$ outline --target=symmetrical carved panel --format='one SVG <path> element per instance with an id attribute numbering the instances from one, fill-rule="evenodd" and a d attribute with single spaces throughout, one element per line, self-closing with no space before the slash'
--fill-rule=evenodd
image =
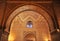
<path id="1" fill-rule="evenodd" d="M 14 41 L 14 40 L 17 41 L 24 41 L 24 40 L 28 41 L 29 40 L 33 40 L 32 36 L 33 38 L 34 36 L 34 40 L 37 41 L 46 41 L 47 38 L 47 41 L 50 40 L 51 40 L 49 29 L 48 23 L 47 22 L 45 18 L 40 14 L 36 12 L 32 11 L 25 11 L 23 12 L 18 14 L 13 20 L 11 25 L 10 32 L 8 39 L 8 41 L 11 41 L 9 40 Z M 26 25 L 28 24 L 25 24 L 29 21 L 32 21 L 33 23 L 33 27 L 31 28 L 27 28 Z M 11 38 L 12 36 L 12 40 Z M 30 36 L 31 36 L 31 37 L 30 38 Z M 28 37 L 28 38 L 27 39 L 27 37 Z"/>
<path id="2" fill-rule="evenodd" d="M 39 12 L 39 14 L 43 15 L 49 24 L 50 28 L 50 30 L 55 29 L 51 27 L 53 27 L 53 23 L 50 16 L 49 17 L 48 13 L 38 6 L 32 5 L 26 5 L 18 8 L 11 14 L 6 23 L 6 30 L 8 33 L 9 27 L 11 22 L 15 15 L 16 16 L 18 14 L 22 13 L 23 10 L 23 14 L 25 10 L 27 10 L 30 12 L 32 11 L 29 11 L 30 10 L 34 11 L 32 12 L 34 13 Z M 29 19 L 27 20 L 32 20 L 30 19 L 34 20 L 36 19 L 36 16 L 32 17 L 30 17 L 32 14 L 28 16 L 27 19 L 23 19 L 25 20 Z M 20 17 L 19 15 L 18 17 Z M 34 12 L 35 11 L 37 12 Z M 38 19 L 38 18 L 37 17 L 37 19 Z"/>
<path id="3" fill-rule="evenodd" d="M 23 12 L 18 15 L 23 22 L 27 21 L 25 20 L 34 19 L 32 20 L 37 21 L 38 20 L 40 15 L 36 12 L 32 11 L 25 11 Z"/>

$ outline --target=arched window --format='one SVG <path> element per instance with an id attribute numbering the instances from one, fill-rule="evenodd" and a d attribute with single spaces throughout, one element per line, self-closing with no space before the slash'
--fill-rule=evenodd
<path id="1" fill-rule="evenodd" d="M 28 21 L 27 24 L 27 28 L 32 28 L 32 24 L 33 25 L 32 21 Z"/>

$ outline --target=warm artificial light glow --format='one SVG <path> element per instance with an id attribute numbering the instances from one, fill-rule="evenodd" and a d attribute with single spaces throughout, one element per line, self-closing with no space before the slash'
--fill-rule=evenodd
<path id="1" fill-rule="evenodd" d="M 49 38 L 45 38 L 45 41 L 50 41 L 50 39 Z"/>
<path id="2" fill-rule="evenodd" d="M 8 41 L 14 41 L 14 35 L 9 35 Z"/>
<path id="3" fill-rule="evenodd" d="M 58 29 L 57 30 L 58 33 L 60 30 Z"/>
<path id="4" fill-rule="evenodd" d="M 48 41 L 47 37 L 45 40 L 46 41 Z"/>

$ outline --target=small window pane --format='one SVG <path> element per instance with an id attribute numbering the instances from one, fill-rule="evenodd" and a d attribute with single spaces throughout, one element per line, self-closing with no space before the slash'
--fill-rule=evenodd
<path id="1" fill-rule="evenodd" d="M 30 21 L 27 22 L 27 27 L 30 28 L 32 28 L 32 22 Z"/>

